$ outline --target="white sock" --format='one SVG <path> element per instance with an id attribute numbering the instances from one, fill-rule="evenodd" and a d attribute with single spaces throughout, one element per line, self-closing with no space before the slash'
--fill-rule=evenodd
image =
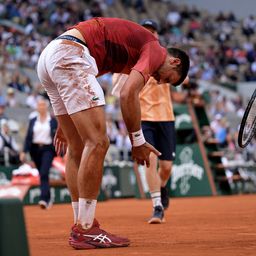
<path id="1" fill-rule="evenodd" d="M 159 206 L 163 207 L 161 201 L 161 195 L 160 191 L 158 192 L 152 192 L 150 193 L 153 205 L 153 207 L 158 206 Z"/>
<path id="2" fill-rule="evenodd" d="M 79 204 L 78 217 L 78 221 L 82 226 L 84 229 L 88 229 L 92 226 L 94 219 L 97 200 L 87 199 L 83 198 L 79 198 Z"/>
<path id="3" fill-rule="evenodd" d="M 78 216 L 78 212 L 79 206 L 78 202 L 72 202 L 72 206 L 74 218 L 74 224 L 78 223 L 77 222 Z"/>

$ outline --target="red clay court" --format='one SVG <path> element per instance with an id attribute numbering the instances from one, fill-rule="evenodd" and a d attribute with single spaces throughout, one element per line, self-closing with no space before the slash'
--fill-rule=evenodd
<path id="1" fill-rule="evenodd" d="M 171 206 L 166 215 L 167 223 L 158 225 L 150 225 L 146 222 L 151 213 L 151 201 L 134 199 L 111 200 L 98 203 L 96 215 L 102 227 L 112 233 L 129 237 L 131 241 L 130 247 L 114 249 L 75 250 L 68 245 L 68 240 L 69 232 L 71 225 L 72 213 L 70 204 L 56 205 L 49 211 L 43 211 L 37 206 L 25 206 L 25 215 L 30 251 L 31 256 L 78 256 L 82 255 L 99 256 L 132 256 L 136 255 L 141 256 L 173 256 L 180 255 L 199 256 L 218 255 L 229 256 L 244 255 L 248 256 L 252 255 L 256 255 L 256 195 L 241 195 L 239 196 L 233 196 L 186 198 L 175 198 L 171 200 Z"/>

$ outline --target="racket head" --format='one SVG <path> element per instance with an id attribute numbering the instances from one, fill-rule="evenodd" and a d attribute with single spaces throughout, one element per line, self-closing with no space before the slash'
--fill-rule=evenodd
<path id="1" fill-rule="evenodd" d="M 244 114 L 242 119 L 238 135 L 238 144 L 241 148 L 245 148 L 248 145 L 255 134 L 256 130 L 256 88 L 247 106 Z"/>

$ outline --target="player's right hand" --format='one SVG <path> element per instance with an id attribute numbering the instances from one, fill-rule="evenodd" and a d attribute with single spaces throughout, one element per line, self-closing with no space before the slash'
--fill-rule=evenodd
<path id="1" fill-rule="evenodd" d="M 67 142 L 63 133 L 60 127 L 58 127 L 54 137 L 53 143 L 55 147 L 56 154 L 59 155 L 65 155 L 65 154 L 67 150 Z"/>
<path id="2" fill-rule="evenodd" d="M 143 165 L 146 163 L 146 166 L 149 167 L 150 165 L 149 156 L 151 152 L 155 154 L 156 156 L 160 156 L 162 154 L 150 144 L 146 142 L 146 143 L 140 146 L 136 147 L 132 147 L 132 159 L 138 163 L 138 164 Z"/>

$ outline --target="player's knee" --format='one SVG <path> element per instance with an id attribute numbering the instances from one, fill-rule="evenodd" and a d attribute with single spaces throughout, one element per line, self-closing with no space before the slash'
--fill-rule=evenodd
<path id="1" fill-rule="evenodd" d="M 105 149 L 106 153 L 110 145 L 110 142 L 108 136 L 105 136 L 102 142 L 102 143 L 104 147 L 104 151 Z"/>
<path id="2" fill-rule="evenodd" d="M 100 154 L 106 154 L 106 153 L 108 149 L 110 144 L 109 140 L 107 136 L 103 136 L 101 137 L 100 137 L 94 140 L 88 142 L 86 145 L 87 146 L 91 147 L 95 153 Z"/>

